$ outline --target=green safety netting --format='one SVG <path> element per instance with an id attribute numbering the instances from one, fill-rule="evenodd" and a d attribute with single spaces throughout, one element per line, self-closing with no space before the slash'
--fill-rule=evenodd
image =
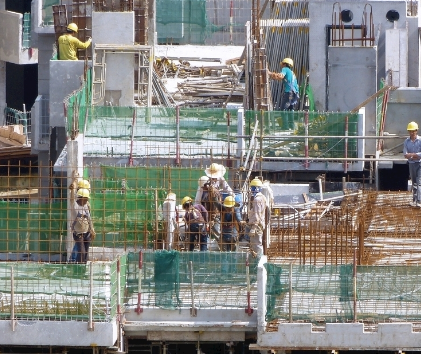
<path id="1" fill-rule="evenodd" d="M 301 157 L 305 155 L 305 138 L 298 138 L 305 135 L 305 124 L 306 114 L 308 114 L 308 135 L 313 136 L 317 134 L 318 138 L 308 138 L 308 152 L 310 157 L 344 157 L 346 151 L 348 157 L 357 157 L 358 149 L 358 140 L 351 137 L 358 135 L 358 113 L 323 112 L 281 111 L 258 112 L 252 111 L 246 111 L 246 134 L 252 134 L 256 120 L 262 125 L 264 130 L 263 141 L 263 156 L 290 157 Z M 326 138 L 323 136 L 341 136 L 337 138 Z M 346 135 L 350 137 L 347 139 L 342 137 Z"/>
<path id="2" fill-rule="evenodd" d="M 67 230 L 66 221 L 66 203 L 37 204 L 29 204 L 5 202 L 0 202 L 0 231 L 0 249 L 4 252 L 39 252 L 60 253 L 65 250 L 65 239 Z"/>
<path id="3" fill-rule="evenodd" d="M 266 264 L 267 276 L 266 296 L 267 300 L 266 320 L 271 321 L 277 319 L 288 319 L 291 313 L 293 321 L 328 322 L 345 322 L 354 320 L 354 278 L 352 265 L 329 265 L 321 267 L 292 265 L 292 283 L 290 283 L 290 270 L 289 265 Z M 360 320 L 367 320 L 375 323 L 389 321 L 419 321 L 421 317 L 421 289 L 418 284 L 421 273 L 421 266 L 358 266 L 356 277 L 356 318 Z M 290 302 L 290 290 L 292 289 Z"/>
<path id="4" fill-rule="evenodd" d="M 70 320 L 81 320 L 86 321 L 89 317 L 89 299 L 92 288 L 93 321 L 111 321 L 117 314 L 117 295 L 118 277 L 120 277 L 120 294 L 124 294 L 124 290 L 126 275 L 126 257 L 122 256 L 118 261 L 94 263 L 89 265 L 83 264 L 55 264 L 31 262 L 14 262 L 0 263 L 0 293 L 5 294 L 11 294 L 11 277 L 14 281 L 14 312 L 17 319 Z M 10 317 L 11 300 L 9 295 L 2 297 L 0 304 L 0 318 L 5 319 Z M 120 266 L 120 273 L 118 273 L 117 262 Z M 91 270 L 92 266 L 92 280 L 91 277 Z"/>
<path id="5" fill-rule="evenodd" d="M 204 175 L 204 168 L 165 167 L 147 167 L 143 166 L 133 167 L 123 167 L 101 166 L 101 173 L 105 178 L 105 180 L 93 180 L 94 188 L 97 188 L 98 183 L 106 183 L 114 185 L 116 189 L 121 190 L 123 183 L 127 189 L 154 188 L 160 188 L 159 197 L 161 201 L 166 195 L 165 191 L 175 193 L 180 200 L 187 195 L 194 198 L 198 184 L 198 179 Z"/>
<path id="6" fill-rule="evenodd" d="M 67 131 L 69 136 L 72 136 L 72 132 L 77 131 L 84 133 L 85 126 L 89 117 L 89 111 L 91 99 L 92 83 L 92 68 L 86 71 L 86 74 L 82 86 L 76 91 L 65 99 L 65 109 L 67 121 Z"/>
<path id="7" fill-rule="evenodd" d="M 188 306 L 192 304 L 180 295 L 183 290 L 190 292 L 191 284 L 201 292 L 196 295 L 201 301 L 196 302 L 198 306 L 207 307 L 210 303 L 226 307 L 230 306 L 229 299 L 222 297 L 218 300 L 212 299 L 210 293 L 217 294 L 220 287 L 235 286 L 236 290 L 230 292 L 242 292 L 242 299 L 246 299 L 247 272 L 246 267 L 247 253 L 233 252 L 183 252 L 162 250 L 153 252 L 142 252 L 142 267 L 141 271 L 142 281 L 142 306 L 158 306 L 163 308 L 172 309 L 182 306 Z M 132 295 L 138 293 L 139 273 L 139 253 L 128 253 L 127 258 L 127 273 L 128 293 Z M 249 257 L 249 266 L 250 282 L 255 284 L 257 277 L 257 267 L 259 259 Z"/>

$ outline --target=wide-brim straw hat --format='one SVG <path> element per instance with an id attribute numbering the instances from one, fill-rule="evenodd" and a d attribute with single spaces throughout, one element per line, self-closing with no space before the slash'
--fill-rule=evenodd
<path id="1" fill-rule="evenodd" d="M 205 169 L 205 172 L 208 177 L 213 178 L 217 178 L 222 177 L 225 173 L 225 167 L 216 163 L 212 163 L 209 167 Z"/>

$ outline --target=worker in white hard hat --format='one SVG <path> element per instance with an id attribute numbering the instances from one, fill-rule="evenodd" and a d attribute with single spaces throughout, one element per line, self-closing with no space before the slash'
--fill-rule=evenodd
<path id="1" fill-rule="evenodd" d="M 421 141 L 417 134 L 418 128 L 418 124 L 413 121 L 407 124 L 407 130 L 410 136 L 404 141 L 404 145 L 403 152 L 404 156 L 408 161 L 409 170 L 410 178 L 412 182 L 412 190 L 413 194 L 412 201 L 410 204 L 412 206 L 421 207 L 421 161 Z"/>
<path id="2" fill-rule="evenodd" d="M 281 62 L 282 68 L 280 73 L 268 71 L 269 77 L 275 80 L 283 81 L 284 86 L 283 95 L 282 97 L 281 106 L 283 110 L 293 110 L 298 101 L 299 97 L 299 89 L 297 79 L 295 74 L 292 69 L 294 65 L 292 58 L 284 58 Z"/>
<path id="3" fill-rule="evenodd" d="M 89 47 L 93 39 L 89 38 L 84 42 L 80 41 L 76 36 L 78 32 L 78 26 L 74 23 L 70 23 L 66 29 L 66 33 L 60 36 L 58 40 L 58 56 L 59 60 L 78 60 L 77 53 L 77 49 L 85 49 Z"/>
<path id="4" fill-rule="evenodd" d="M 224 177 L 226 170 L 224 166 L 220 164 L 214 163 L 212 163 L 209 167 L 205 169 L 205 173 L 210 180 L 210 184 L 221 192 L 231 194 L 229 195 L 234 195 L 234 194 L 232 189 L 227 182 Z"/>
<path id="5" fill-rule="evenodd" d="M 254 253 L 259 256 L 263 254 L 263 232 L 266 226 L 266 222 L 265 215 L 267 203 L 266 197 L 261 193 L 261 191 L 263 184 L 261 180 L 256 177 L 250 183 L 250 202 L 247 211 L 247 215 L 248 219 L 245 233 L 250 243 L 250 247 Z"/>

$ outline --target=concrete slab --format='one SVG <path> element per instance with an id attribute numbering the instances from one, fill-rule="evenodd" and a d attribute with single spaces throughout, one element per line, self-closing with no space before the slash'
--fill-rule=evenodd
<path id="1" fill-rule="evenodd" d="M 29 321 L 19 320 L 15 321 L 15 327 L 13 331 L 12 326 L 12 321 L 3 319 L 0 323 L 0 331 L 3 335 L 0 338 L 0 345 L 26 345 L 35 346 L 39 345 L 46 346 L 66 346 L 70 347 L 75 346 L 113 346 L 117 338 L 118 325 L 114 322 L 108 323 L 94 323 L 94 331 L 88 330 L 88 322 L 66 321 Z"/>

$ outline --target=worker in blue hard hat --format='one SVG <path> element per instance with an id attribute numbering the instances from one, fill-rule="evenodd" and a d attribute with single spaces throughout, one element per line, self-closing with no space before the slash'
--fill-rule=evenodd
<path id="1" fill-rule="evenodd" d="M 78 60 L 77 53 L 77 49 L 85 49 L 89 47 L 92 41 L 89 37 L 87 41 L 83 42 L 76 38 L 76 34 L 78 33 L 78 26 L 74 23 L 70 23 L 66 29 L 66 33 L 60 36 L 58 40 L 58 54 L 59 60 Z"/>

